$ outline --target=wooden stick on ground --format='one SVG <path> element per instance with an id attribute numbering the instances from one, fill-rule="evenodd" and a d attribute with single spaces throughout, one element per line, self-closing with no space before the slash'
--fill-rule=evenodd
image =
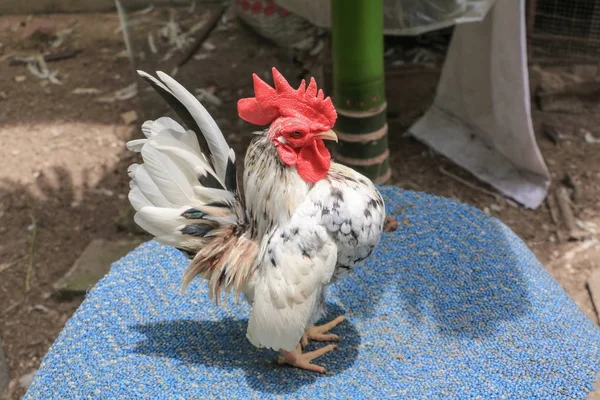
<path id="1" fill-rule="evenodd" d="M 561 211 L 563 218 L 564 223 L 568 233 L 569 239 L 576 240 L 580 240 L 590 236 L 589 233 L 582 230 L 577 227 L 575 217 L 571 208 L 569 195 L 567 190 L 564 186 L 560 186 L 555 192 L 557 203 Z"/>
<path id="2" fill-rule="evenodd" d="M 551 218 L 555 225 L 555 231 L 559 242 L 564 242 L 564 235 L 560 228 L 561 228 L 561 224 L 559 211 L 557 207 L 555 194 L 549 193 L 546 199 L 547 205 L 550 212 Z"/>
<path id="3" fill-rule="evenodd" d="M 30 247 L 28 268 L 27 269 L 25 284 L 25 293 L 29 292 L 30 288 L 30 283 L 33 270 L 35 254 L 37 231 L 37 222 L 34 216 L 30 214 L 30 218 L 32 223 L 32 231 Z"/>
<path id="4" fill-rule="evenodd" d="M 572 199 L 573 203 L 579 203 L 579 202 L 581 198 L 581 190 L 580 186 L 569 172 L 566 172 L 565 177 L 565 184 L 573 190 L 573 194 Z"/>
<path id="5" fill-rule="evenodd" d="M 494 197 L 495 200 L 498 201 L 502 198 L 500 195 L 489 190 L 481 188 L 450 172 L 446 170 L 442 167 L 439 167 L 439 171 L 444 175 L 451 178 L 464 185 L 474 190 L 488 195 Z"/>
<path id="6" fill-rule="evenodd" d="M 76 49 L 55 53 L 51 53 L 43 56 L 45 62 L 52 62 L 59 61 L 72 58 L 76 56 L 84 50 L 81 49 Z M 9 66 L 27 65 L 28 61 L 21 59 L 14 59 L 9 62 Z"/>
<path id="7" fill-rule="evenodd" d="M 216 27 L 226 9 L 224 5 L 221 5 L 210 17 L 205 27 L 198 32 L 197 37 L 195 41 L 188 49 L 177 64 L 177 67 L 180 67 L 189 61 L 190 59 L 202 44 L 210 34 Z"/>

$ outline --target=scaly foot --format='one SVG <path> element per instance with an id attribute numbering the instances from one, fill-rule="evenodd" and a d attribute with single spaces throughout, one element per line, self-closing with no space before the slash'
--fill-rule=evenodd
<path id="1" fill-rule="evenodd" d="M 301 340 L 301 344 L 303 348 L 307 346 L 310 340 L 323 342 L 334 341 L 339 341 L 340 337 L 338 335 L 327 333 L 333 328 L 341 323 L 345 320 L 345 316 L 339 316 L 331 321 L 325 324 L 318 326 L 313 326 L 307 329 Z"/>
<path id="2" fill-rule="evenodd" d="M 325 368 L 311 363 L 311 361 L 327 353 L 337 349 L 337 345 L 329 345 L 311 352 L 303 353 L 301 344 L 299 344 L 294 351 L 290 352 L 283 350 L 279 351 L 283 354 L 277 359 L 278 364 L 288 364 L 294 367 L 325 374 Z"/>

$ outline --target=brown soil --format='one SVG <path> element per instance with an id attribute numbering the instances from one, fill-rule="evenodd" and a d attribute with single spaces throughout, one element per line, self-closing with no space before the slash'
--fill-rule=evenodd
<path id="1" fill-rule="evenodd" d="M 157 117 L 166 110 L 163 104 L 154 101 L 144 85 L 140 85 L 140 96 L 112 103 L 95 102 L 97 95 L 73 94 L 75 88 L 96 88 L 107 94 L 129 85 L 134 80 L 129 60 L 115 57 L 124 47 L 116 14 L 0 17 L 0 57 L 16 52 L 30 53 L 48 48 L 48 34 L 77 24 L 73 35 L 69 36 L 58 50 L 81 48 L 83 52 L 73 58 L 47 64 L 51 70 L 59 69 L 63 85 L 46 83 L 33 76 L 24 66 L 9 66 L 7 60 L 0 61 L 0 157 L 3 161 L 0 170 L 0 335 L 13 380 L 6 398 L 20 398 L 24 392 L 18 382 L 19 377 L 34 370 L 70 316 L 80 304 L 81 299 L 60 299 L 53 295 L 52 284 L 65 273 L 90 241 L 95 238 L 119 239 L 135 234 L 121 223 L 128 220 L 128 180 L 125 169 L 134 159 L 123 147 L 127 140 L 139 135 L 139 127 L 144 118 Z M 525 210 L 508 201 L 496 202 L 493 197 L 465 186 L 439 173 L 440 166 L 480 187 L 484 185 L 414 140 L 403 137 L 402 133 L 424 109 L 420 106 L 405 111 L 406 117 L 391 121 L 391 144 L 394 182 L 408 188 L 455 198 L 487 210 L 511 227 L 528 245 L 565 289 L 592 319 L 597 320 L 584 283 L 591 271 L 600 267 L 600 260 L 579 258 L 564 262 L 559 258 L 580 243 L 556 241 L 555 226 L 545 205 L 536 210 Z M 302 78 L 302 68 L 294 63 L 294 54 L 275 48 L 230 19 L 227 29 L 215 31 L 209 40 L 217 47 L 205 60 L 193 59 L 178 71 L 177 79 L 190 88 L 212 88 L 222 101 L 221 106 L 208 108 L 240 155 L 250 138 L 251 127 L 237 119 L 235 104 L 238 97 L 251 95 L 251 73 L 263 74 L 275 65 L 293 80 Z M 566 136 L 559 148 L 540 135 L 537 140 L 557 184 L 568 170 L 583 190 L 574 210 L 580 219 L 600 224 L 600 145 L 587 144 L 578 132 L 581 126 L 593 132 L 600 126 L 600 117 L 590 114 L 552 114 L 535 111 L 533 116 L 537 133 L 543 121 L 556 127 Z M 135 109 L 140 117 L 133 124 L 124 125 L 120 114 Z M 29 292 L 25 291 L 29 261 L 34 258 Z M 35 245 L 31 244 L 34 229 L 36 234 Z M 423 87 L 430 88 L 431 82 L 423 82 Z M 140 65 L 146 70 L 151 61 Z"/>

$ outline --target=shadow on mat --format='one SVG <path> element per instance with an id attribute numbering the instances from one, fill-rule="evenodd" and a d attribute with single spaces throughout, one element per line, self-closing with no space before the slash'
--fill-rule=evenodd
<path id="1" fill-rule="evenodd" d="M 276 365 L 277 352 L 254 348 L 246 338 L 247 320 L 227 318 L 215 321 L 180 320 L 136 325 L 132 328 L 146 337 L 132 351 L 138 354 L 156 357 L 165 357 L 178 360 L 188 364 L 196 364 L 226 370 L 243 369 L 249 386 L 258 391 L 278 394 L 291 393 L 303 386 L 311 384 L 322 375 L 290 367 Z M 339 349 L 315 360 L 316 364 L 324 366 L 330 374 L 338 374 L 351 367 L 357 358 L 360 337 L 355 327 L 350 321 L 346 320 L 331 331 L 343 337 Z M 328 314 L 320 323 L 342 314 L 344 310 L 333 304 L 327 304 Z M 311 343 L 306 350 L 311 351 L 325 345 L 325 343 Z M 189 379 L 202 379 L 201 375 Z"/>
<path id="2" fill-rule="evenodd" d="M 384 188 L 388 214 L 395 216 L 400 225 L 394 233 L 385 233 L 380 244 L 373 255 L 352 274 L 337 284 L 344 307 L 366 317 L 379 313 L 404 313 L 416 327 L 432 328 L 444 335 L 474 338 L 492 335 L 497 324 L 517 318 L 527 312 L 531 305 L 523 272 L 537 264 L 535 257 L 522 241 L 500 222 L 476 209 L 451 200 L 396 189 Z M 382 296 L 391 289 L 400 299 L 397 310 L 381 301 Z"/>

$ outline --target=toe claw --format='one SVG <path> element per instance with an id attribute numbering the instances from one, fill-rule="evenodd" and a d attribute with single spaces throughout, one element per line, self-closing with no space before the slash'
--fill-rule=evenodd
<path id="1" fill-rule="evenodd" d="M 301 340 L 301 344 L 302 348 L 305 348 L 309 343 L 309 339 L 307 335 L 308 334 L 304 334 Z"/>

